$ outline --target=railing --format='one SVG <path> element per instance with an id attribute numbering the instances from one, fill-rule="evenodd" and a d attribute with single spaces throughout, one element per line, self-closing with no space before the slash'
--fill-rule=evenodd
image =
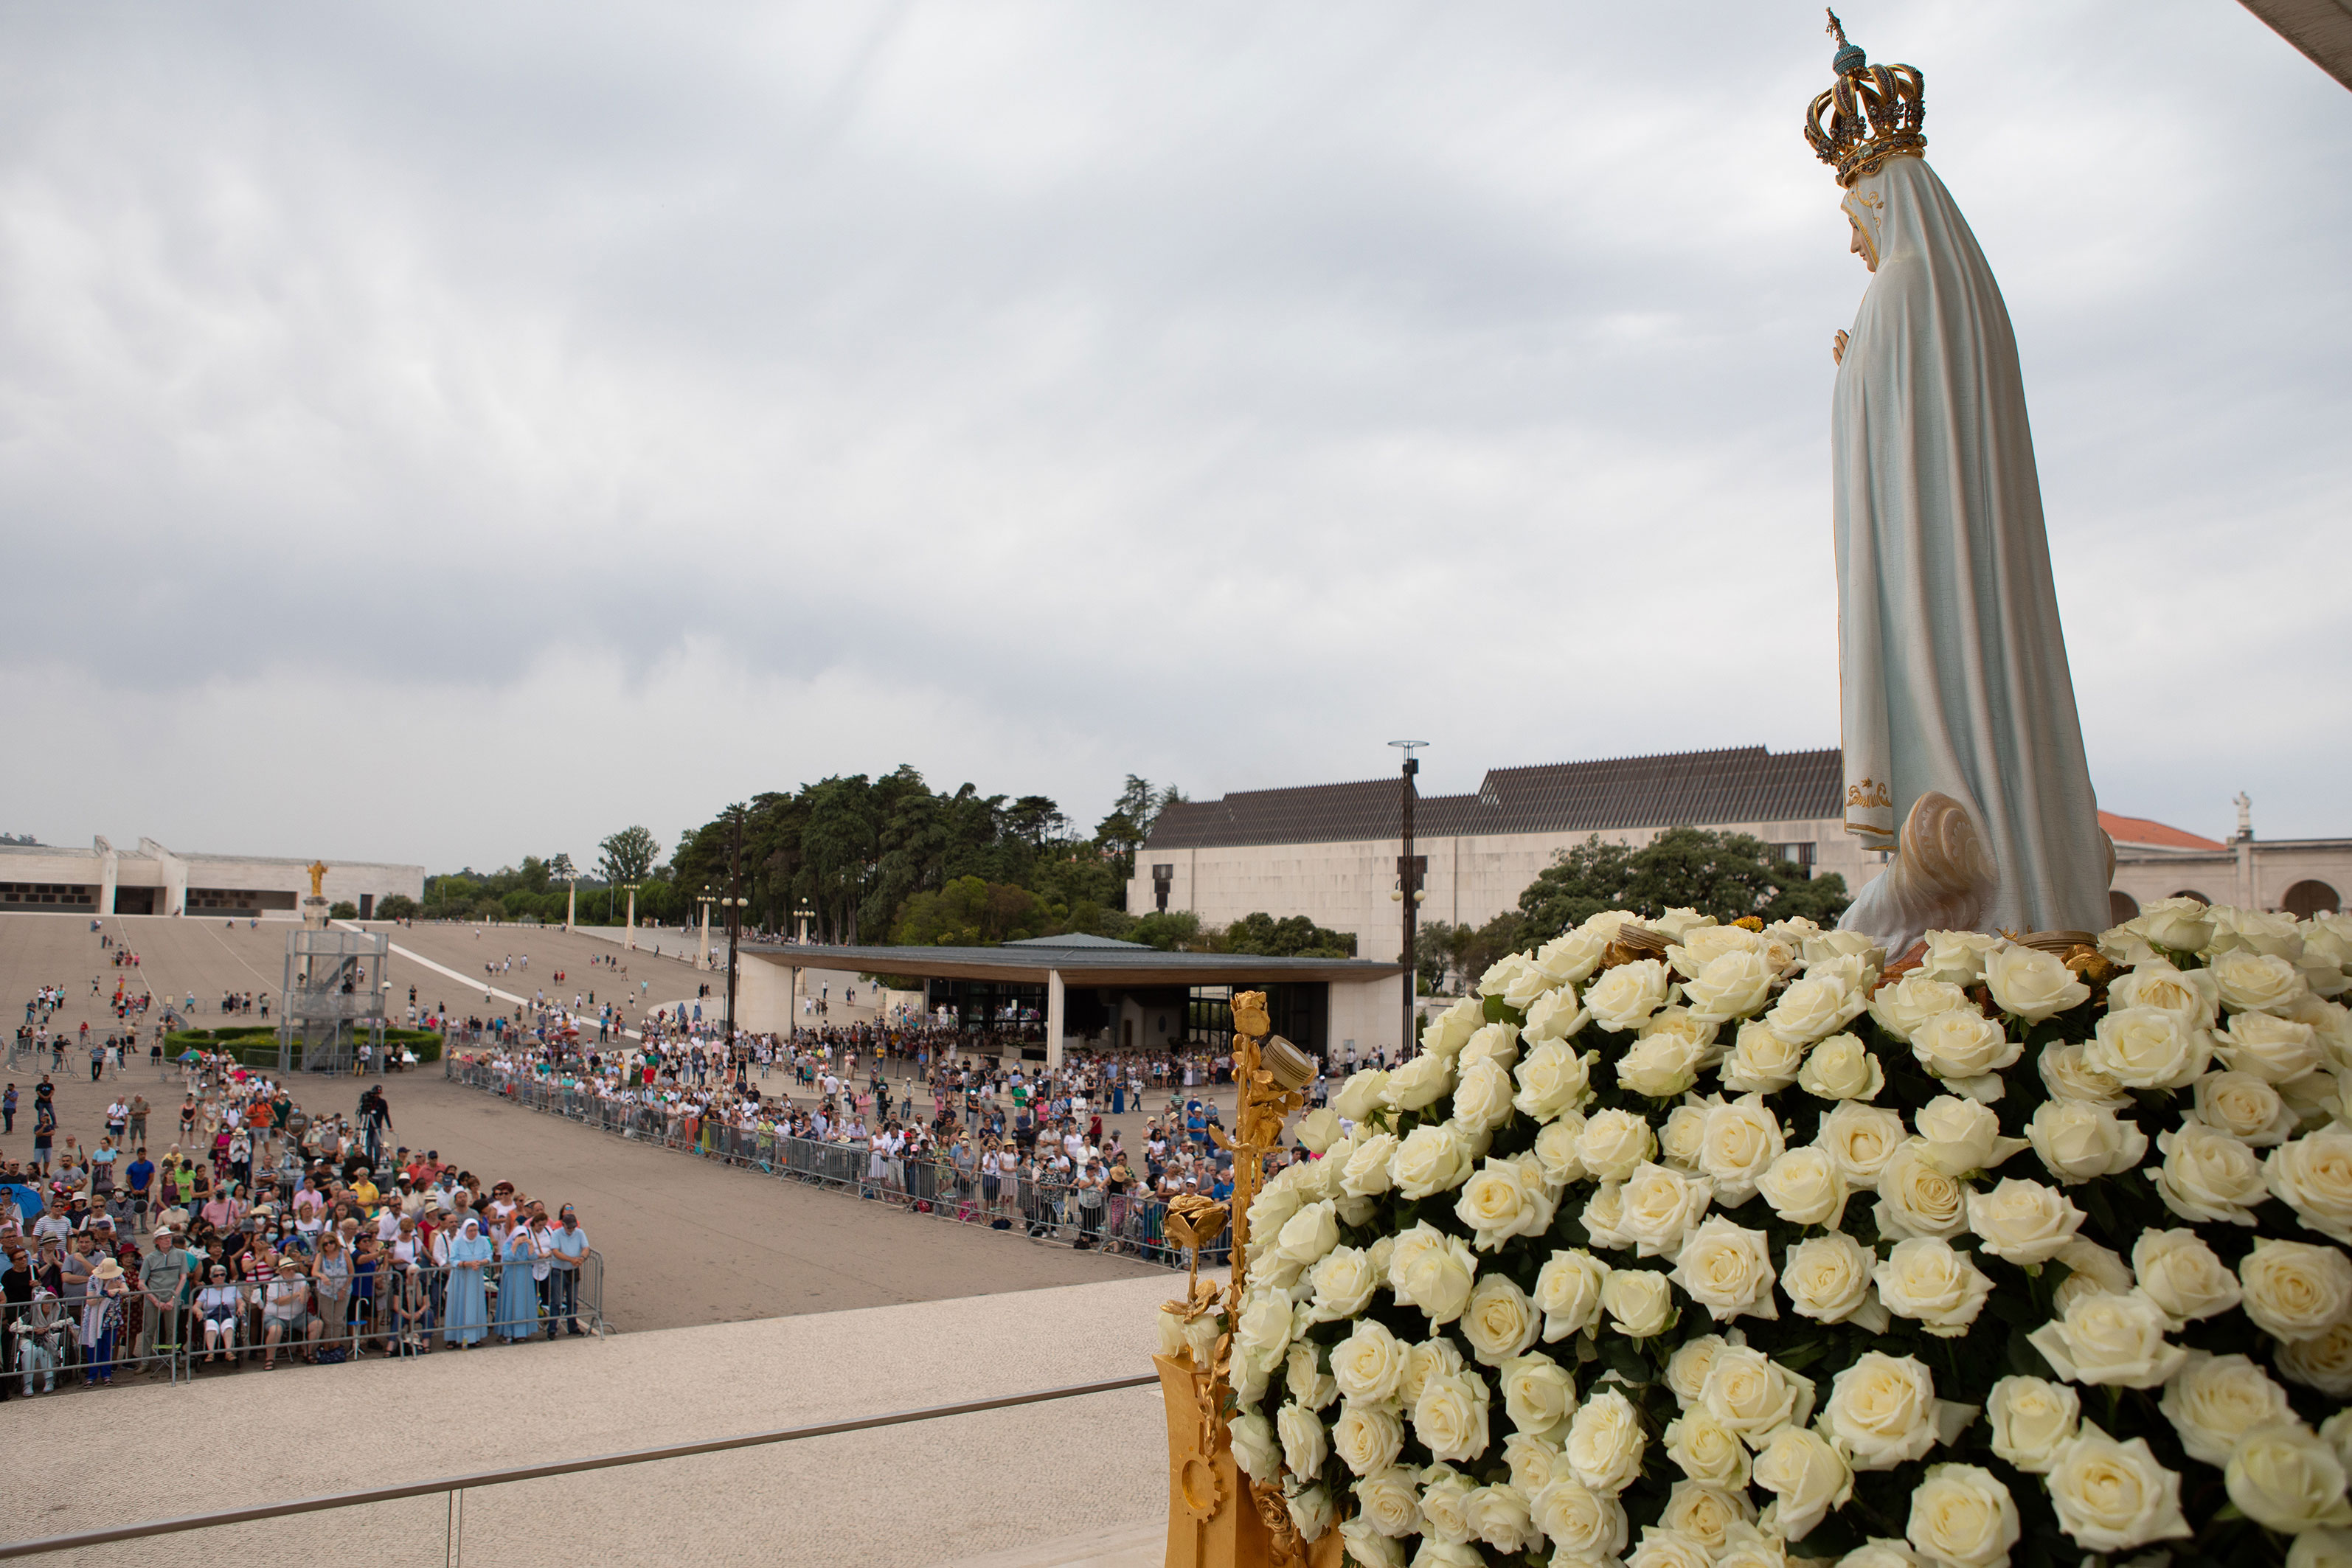
<path id="1" fill-rule="evenodd" d="M 480 1062 L 444 1058 L 445 1077 L 528 1109 L 560 1116 L 629 1140 L 664 1147 L 782 1179 L 850 1193 L 946 1220 L 1018 1231 L 1031 1238 L 1108 1247 L 1172 1268 L 1186 1267 L 1183 1250 L 1164 1237 L 1165 1204 L 1156 1196 L 1099 1194 L 1102 1202 L 1089 1208 L 1076 1187 L 1001 1173 L 992 1196 L 982 1174 L 937 1159 L 885 1161 L 878 1174 L 870 1151 L 864 1146 L 791 1137 L 688 1116 L 678 1109 L 605 1097 L 584 1089 L 525 1079 Z M 1223 1263 L 1229 1243 L 1203 1250 L 1202 1264 Z"/>
<path id="2" fill-rule="evenodd" d="M 1156 1384 L 1160 1376 L 1151 1373 L 1092 1383 L 826 1423 L 462 1475 L 0 1544 L 0 1559 L 26 1558 L 117 1542 L 438 1494 L 448 1498 L 445 1561 L 450 1568 L 458 1568 L 462 1555 L 463 1500 L 466 1491 L 495 1486 L 875 1429 Z"/>

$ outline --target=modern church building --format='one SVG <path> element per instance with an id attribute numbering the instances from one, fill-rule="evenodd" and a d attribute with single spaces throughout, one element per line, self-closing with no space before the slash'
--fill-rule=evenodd
<path id="1" fill-rule="evenodd" d="M 42 912 L 83 915 L 174 915 L 299 920 L 299 900 L 310 893 L 310 861 L 297 858 L 178 852 L 143 837 L 133 850 L 118 850 L 102 836 L 88 849 L 19 844 L 0 845 L 0 912 Z M 330 861 L 320 891 L 331 902 L 352 902 L 362 919 L 371 918 L 377 901 L 394 893 L 422 899 L 423 867 Z"/>

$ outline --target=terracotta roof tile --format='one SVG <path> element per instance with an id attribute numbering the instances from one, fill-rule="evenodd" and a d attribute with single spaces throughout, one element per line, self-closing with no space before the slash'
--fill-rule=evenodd
<path id="1" fill-rule="evenodd" d="M 2191 850 L 2218 851 L 2229 848 L 2225 843 L 2200 837 L 2153 820 L 2126 816 L 2102 810 L 2098 814 L 2099 824 L 2116 844 Z"/>

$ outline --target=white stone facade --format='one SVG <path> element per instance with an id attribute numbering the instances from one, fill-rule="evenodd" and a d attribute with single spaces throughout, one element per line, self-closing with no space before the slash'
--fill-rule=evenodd
<path id="1" fill-rule="evenodd" d="M 310 861 L 297 858 L 177 852 L 143 837 L 133 850 L 120 850 L 100 837 L 88 850 L 49 846 L 0 845 L 0 912 L 50 912 L 88 917 L 140 914 L 299 921 L 300 900 L 310 894 Z M 368 916 L 380 900 L 396 893 L 421 900 L 425 875 L 423 866 L 330 861 L 320 891 L 331 904 L 348 900 Z"/>

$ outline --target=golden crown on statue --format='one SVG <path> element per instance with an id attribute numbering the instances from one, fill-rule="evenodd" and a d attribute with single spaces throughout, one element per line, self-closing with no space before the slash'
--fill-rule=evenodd
<path id="1" fill-rule="evenodd" d="M 1834 168 L 1840 185 L 1849 188 L 1894 156 L 1921 153 L 1925 150 L 1923 74 L 1911 65 L 1869 65 L 1863 48 L 1847 41 L 1843 26 L 1832 10 L 1827 29 L 1840 44 L 1832 65 L 1837 78 L 1832 87 L 1813 100 L 1807 115 L 1805 136 L 1820 159 Z"/>

